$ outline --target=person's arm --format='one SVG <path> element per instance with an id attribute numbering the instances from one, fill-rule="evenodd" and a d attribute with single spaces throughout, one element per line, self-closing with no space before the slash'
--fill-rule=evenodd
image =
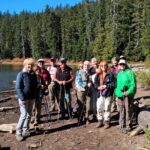
<path id="1" fill-rule="evenodd" d="M 73 81 L 74 79 L 73 71 L 71 69 L 70 74 L 70 79 L 66 81 L 65 82 L 65 83 L 69 83 Z"/>
<path id="2" fill-rule="evenodd" d="M 17 76 L 16 81 L 16 88 L 15 86 L 18 97 L 18 99 L 21 99 L 19 100 L 24 101 L 23 86 L 22 88 L 23 84 L 23 79 L 21 71 Z"/>
<path id="3" fill-rule="evenodd" d="M 129 87 L 128 85 L 128 90 L 126 91 L 127 95 L 130 95 L 134 94 L 136 86 L 136 82 L 135 84 L 136 80 L 135 82 L 135 76 L 133 72 L 134 71 L 128 70 L 130 71 L 126 72 L 130 74 L 128 75 L 130 80 Z"/>
<path id="4" fill-rule="evenodd" d="M 76 81 L 74 81 L 82 87 L 85 88 L 87 85 L 87 77 L 85 72 L 84 71 L 80 71 L 79 73 L 79 70 L 76 74 Z"/>
<path id="5" fill-rule="evenodd" d="M 115 77 L 113 73 L 110 73 L 110 84 L 109 82 L 106 86 L 107 89 L 114 89 L 115 87 L 116 81 Z"/>

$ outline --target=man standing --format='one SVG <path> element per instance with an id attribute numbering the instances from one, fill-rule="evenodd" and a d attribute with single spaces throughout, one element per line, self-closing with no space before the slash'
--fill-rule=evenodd
<path id="1" fill-rule="evenodd" d="M 22 71 L 18 73 L 16 81 L 16 90 L 18 98 L 18 100 L 20 108 L 20 116 L 16 129 L 16 138 L 18 141 L 22 141 L 25 137 L 30 136 L 29 127 L 31 116 L 33 104 L 34 104 L 36 96 L 37 83 L 37 79 L 35 74 L 32 70 L 34 60 L 30 58 L 24 60 L 23 65 L 24 66 Z"/>
<path id="2" fill-rule="evenodd" d="M 66 64 L 67 60 L 65 58 L 61 58 L 59 62 L 60 64 L 60 65 L 57 70 L 54 77 L 54 81 L 56 82 L 56 90 L 57 94 L 56 94 L 59 100 L 60 109 L 60 113 L 62 117 L 62 119 L 65 118 L 65 107 L 64 103 L 66 103 L 66 105 L 68 112 L 69 117 L 73 116 L 72 115 L 71 100 L 70 88 L 71 90 L 72 86 L 72 82 L 74 79 L 73 71 L 72 68 L 71 68 L 67 65 Z"/>

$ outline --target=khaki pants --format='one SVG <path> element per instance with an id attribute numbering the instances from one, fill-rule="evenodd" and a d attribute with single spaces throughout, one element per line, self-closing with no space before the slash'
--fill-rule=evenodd
<path id="1" fill-rule="evenodd" d="M 50 109 L 52 112 L 55 108 L 55 101 L 56 95 L 55 88 L 55 84 L 53 82 L 48 86 L 49 94 L 50 105 Z"/>
<path id="2" fill-rule="evenodd" d="M 79 103 L 80 107 L 79 108 L 79 115 L 81 119 L 83 116 L 80 116 L 84 114 L 83 110 L 84 111 L 83 109 L 85 108 L 85 115 L 86 119 L 89 119 L 90 112 L 91 106 L 91 98 L 88 96 L 86 96 L 86 92 L 84 91 L 77 91 L 77 96 Z"/>

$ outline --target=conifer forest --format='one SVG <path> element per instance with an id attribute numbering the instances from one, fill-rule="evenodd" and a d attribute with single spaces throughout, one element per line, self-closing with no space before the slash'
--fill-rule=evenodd
<path id="1" fill-rule="evenodd" d="M 130 61 L 142 61 L 150 58 L 150 0 L 95 0 L 97 1 L 89 0 L 83 0 L 82 2 L 74 6 L 57 6 L 56 8 L 52 8 L 46 5 L 42 12 L 29 12 L 25 10 L 18 14 L 14 12 L 13 14 L 6 12 L 4 13 L 0 12 L 0 58 L 2 59 L 19 57 L 20 58 L 24 58 L 31 57 L 36 58 L 53 56 L 58 57 L 63 56 L 75 61 L 89 59 L 94 56 L 101 60 L 104 59 L 109 60 L 113 56 L 125 55 Z"/>

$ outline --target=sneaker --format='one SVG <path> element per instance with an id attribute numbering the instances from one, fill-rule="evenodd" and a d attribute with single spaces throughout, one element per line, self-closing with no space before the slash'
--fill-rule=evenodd
<path id="1" fill-rule="evenodd" d="M 23 137 L 29 137 L 30 136 L 30 132 L 28 131 L 24 131 L 22 134 Z"/>
<path id="2" fill-rule="evenodd" d="M 106 129 L 110 128 L 110 123 L 107 121 L 106 120 L 104 127 Z"/>
<path id="3" fill-rule="evenodd" d="M 20 142 L 23 141 L 24 137 L 20 134 L 16 135 L 17 142 L 18 141 Z"/>
<path id="4" fill-rule="evenodd" d="M 103 121 L 101 120 L 97 122 L 99 123 L 95 126 L 98 128 L 102 127 L 103 125 Z"/>

